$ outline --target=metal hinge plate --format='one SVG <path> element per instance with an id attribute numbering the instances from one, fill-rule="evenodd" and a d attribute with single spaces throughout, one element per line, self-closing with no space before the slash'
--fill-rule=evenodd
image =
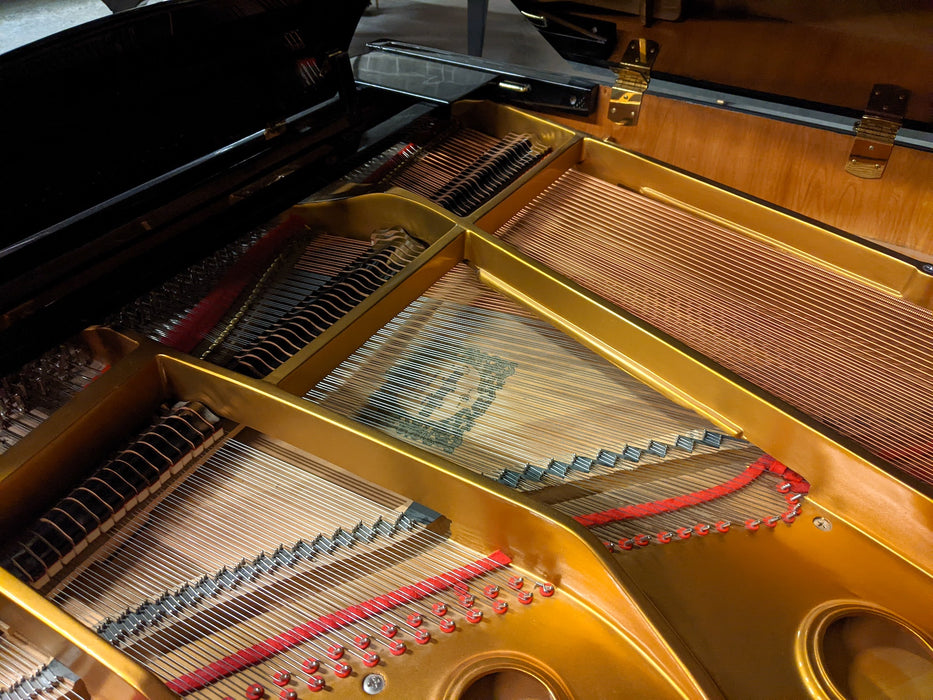
<path id="1" fill-rule="evenodd" d="M 904 117 L 910 92 L 896 85 L 884 84 L 876 84 L 873 88 L 867 104 L 865 115 L 855 124 L 855 138 L 845 168 L 850 174 L 867 179 L 877 179 L 882 177 L 892 150 L 896 136 Z"/>
<path id="2" fill-rule="evenodd" d="M 608 118 L 613 122 L 625 126 L 633 126 L 637 124 L 643 95 L 647 89 L 650 81 L 650 73 L 659 50 L 659 44 L 651 40 L 641 38 L 630 41 L 616 70 L 617 79 L 611 93 Z"/>

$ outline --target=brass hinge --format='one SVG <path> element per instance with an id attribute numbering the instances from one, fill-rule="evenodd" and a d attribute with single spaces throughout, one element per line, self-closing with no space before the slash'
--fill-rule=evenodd
<path id="1" fill-rule="evenodd" d="M 849 173 L 862 178 L 875 179 L 882 177 L 894 144 L 895 138 L 905 115 L 910 92 L 896 85 L 876 84 L 872 89 L 864 116 L 855 124 L 855 138 L 845 168 Z"/>
<path id="2" fill-rule="evenodd" d="M 643 95 L 647 89 L 650 81 L 650 73 L 659 50 L 659 44 L 651 40 L 641 38 L 630 41 L 616 69 L 617 79 L 611 93 L 608 117 L 612 122 L 625 126 L 633 126 L 637 124 Z"/>

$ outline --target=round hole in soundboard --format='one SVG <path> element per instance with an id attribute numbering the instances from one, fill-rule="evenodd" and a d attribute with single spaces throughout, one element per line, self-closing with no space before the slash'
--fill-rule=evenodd
<path id="1" fill-rule="evenodd" d="M 905 698 L 926 697 L 933 684 L 933 642 L 905 621 L 886 610 L 865 605 L 845 605 L 821 611 L 808 627 L 810 667 L 819 683 L 830 697 L 858 700 L 865 698 Z"/>
<path id="2" fill-rule="evenodd" d="M 460 696 L 460 700 L 554 700 L 554 696 L 542 682 L 533 676 L 523 671 L 515 669 L 503 669 L 483 675 L 472 682 Z"/>

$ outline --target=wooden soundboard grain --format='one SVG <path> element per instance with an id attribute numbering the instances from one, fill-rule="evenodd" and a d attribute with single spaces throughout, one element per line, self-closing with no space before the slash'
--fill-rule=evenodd
<path id="1" fill-rule="evenodd" d="M 623 128 L 607 120 L 608 88 L 602 88 L 598 110 L 589 120 L 549 115 L 551 119 L 709 179 L 839 229 L 895 247 L 924 259 L 933 259 L 933 153 L 895 146 L 883 178 L 876 180 L 862 180 L 843 170 L 853 140 L 852 136 L 649 95 L 645 97 L 638 126 Z"/>

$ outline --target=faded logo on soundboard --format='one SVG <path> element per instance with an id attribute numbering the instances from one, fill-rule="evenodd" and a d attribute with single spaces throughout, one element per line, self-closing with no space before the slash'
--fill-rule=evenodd
<path id="1" fill-rule="evenodd" d="M 517 364 L 473 347 L 467 347 L 439 362 L 437 356 L 415 351 L 400 361 L 387 373 L 385 382 L 372 398 L 366 412 L 379 412 L 379 421 L 387 429 L 393 430 L 403 439 L 441 449 L 444 453 L 453 453 L 463 442 L 463 436 L 473 428 L 476 421 L 485 413 L 508 378 L 515 373 Z M 411 382 L 423 382 L 420 403 L 411 402 Z M 432 369 L 434 374 L 424 383 L 425 371 Z M 408 405 L 403 403 L 406 394 Z"/>

